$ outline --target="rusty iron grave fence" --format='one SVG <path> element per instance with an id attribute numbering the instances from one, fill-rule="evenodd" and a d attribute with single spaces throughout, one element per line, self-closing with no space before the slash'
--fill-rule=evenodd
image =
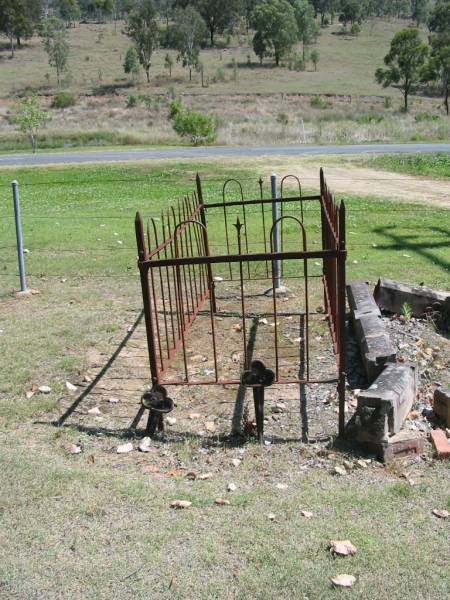
<path id="1" fill-rule="evenodd" d="M 144 224 L 140 214 L 136 214 L 135 224 L 151 378 L 150 389 L 142 395 L 142 404 L 149 412 L 147 432 L 150 436 L 164 428 L 163 415 L 173 409 L 174 404 L 167 391 L 167 386 L 234 385 L 252 387 L 258 440 L 263 441 L 265 388 L 274 384 L 337 384 L 339 435 L 344 433 L 345 376 L 344 369 L 345 306 L 345 207 L 342 200 L 338 206 L 329 190 L 322 169 L 320 175 L 320 195 L 302 195 L 300 181 L 294 175 L 283 178 L 278 202 L 280 217 L 272 221 L 272 198 L 264 198 L 263 181 L 259 179 L 259 193 L 255 199 L 244 199 L 241 182 L 233 179 L 224 182 L 221 202 L 211 202 L 206 199 L 198 174 L 195 191 Z M 311 262 L 320 268 L 317 278 L 324 304 L 322 320 L 327 321 L 334 354 L 333 377 L 312 376 L 310 366 L 311 347 L 309 286 L 312 276 L 309 267 Z M 287 291 L 276 288 L 276 263 L 284 280 L 297 287 L 292 294 L 295 309 L 287 313 L 284 309 Z M 309 205 L 315 205 L 318 222 L 311 225 L 318 237 L 315 250 L 308 247 L 308 233 L 305 223 L 305 213 Z M 300 336 L 286 345 L 282 331 L 284 323 L 292 326 L 293 318 L 298 319 Z M 192 370 L 190 346 L 201 355 L 202 367 Z M 224 284 L 234 285 L 236 289 L 219 299 L 217 289 Z M 295 195 L 287 195 L 284 191 L 291 178 L 295 185 Z M 274 233 L 279 228 L 280 247 L 275 252 Z M 261 344 L 256 343 L 257 333 L 265 329 Z M 223 357 L 231 353 L 233 360 L 225 365 Z M 227 316 L 232 318 L 233 326 L 224 325 Z M 220 310 L 223 303 L 229 310 Z M 228 338 L 231 329 L 233 341 Z"/>

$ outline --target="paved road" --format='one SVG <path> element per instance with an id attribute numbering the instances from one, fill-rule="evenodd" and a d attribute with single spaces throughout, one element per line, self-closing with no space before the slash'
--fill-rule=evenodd
<path id="1" fill-rule="evenodd" d="M 284 155 L 291 156 L 304 156 L 317 154 L 322 155 L 327 154 L 342 155 L 372 153 L 393 153 L 450 152 L 450 144 L 366 144 L 362 145 L 331 145 L 325 146 L 315 145 L 281 146 L 231 147 L 183 147 L 171 149 L 151 150 L 120 150 L 80 152 L 45 153 L 20 155 L 0 155 L 0 166 L 24 166 L 100 162 L 131 161 L 167 159 L 198 159 L 220 157 L 229 157 L 234 158 Z"/>

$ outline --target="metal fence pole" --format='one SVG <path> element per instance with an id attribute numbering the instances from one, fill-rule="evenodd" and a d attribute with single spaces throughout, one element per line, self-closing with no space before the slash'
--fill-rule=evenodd
<path id="1" fill-rule="evenodd" d="M 23 248 L 23 242 L 21 222 L 20 208 L 19 185 L 15 179 L 12 183 L 13 199 L 14 204 L 15 222 L 16 232 L 17 248 L 18 260 L 20 283 L 20 290 L 25 293 L 26 290 L 26 283 L 25 268 Z"/>
<path id="2" fill-rule="evenodd" d="M 278 205 L 276 201 L 277 197 L 277 178 L 276 174 L 271 174 L 271 198 L 275 201 L 272 204 L 272 221 L 274 225 L 273 236 L 274 252 L 277 253 L 279 252 L 279 223 L 275 223 L 278 219 Z M 280 274 L 280 260 L 276 260 L 274 266 L 274 272 L 275 288 L 276 290 L 281 287 Z"/>

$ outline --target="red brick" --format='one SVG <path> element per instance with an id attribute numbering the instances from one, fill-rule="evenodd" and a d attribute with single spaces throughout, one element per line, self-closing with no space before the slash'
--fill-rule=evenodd
<path id="1" fill-rule="evenodd" d="M 441 429 L 436 429 L 431 432 L 431 440 L 436 450 L 437 458 L 450 458 L 450 445 L 449 440 L 446 436 L 445 432 Z"/>

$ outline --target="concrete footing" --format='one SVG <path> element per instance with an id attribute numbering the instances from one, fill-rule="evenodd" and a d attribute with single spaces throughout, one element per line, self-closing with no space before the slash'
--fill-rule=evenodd
<path id="1" fill-rule="evenodd" d="M 450 388 L 442 389 L 438 388 L 434 391 L 433 402 L 433 409 L 436 415 L 437 415 L 443 419 L 448 427 L 450 427 Z"/>
<path id="2" fill-rule="evenodd" d="M 402 314 L 402 309 L 405 303 L 409 306 L 412 316 L 419 317 L 423 317 L 430 309 L 434 311 L 450 313 L 450 293 L 438 290 L 434 290 L 424 286 L 414 286 L 388 279 L 380 278 L 374 290 L 374 297 L 377 304 L 382 310 L 398 314 Z"/>

